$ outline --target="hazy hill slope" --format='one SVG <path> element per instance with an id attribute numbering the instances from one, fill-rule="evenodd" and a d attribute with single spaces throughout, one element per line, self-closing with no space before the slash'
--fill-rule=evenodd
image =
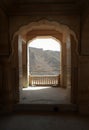
<path id="1" fill-rule="evenodd" d="M 59 71 L 60 67 L 59 69 L 60 61 L 60 52 L 48 50 L 44 51 L 43 49 L 34 48 L 30 47 L 29 50 L 29 57 L 30 61 L 29 59 L 30 70 L 31 74 L 36 75 L 34 74 L 38 75 L 42 75 L 40 74 L 45 75 L 58 75 L 59 73 Z"/>

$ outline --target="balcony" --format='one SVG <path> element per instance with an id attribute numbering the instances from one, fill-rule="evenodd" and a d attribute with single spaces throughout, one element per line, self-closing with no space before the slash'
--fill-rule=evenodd
<path id="1" fill-rule="evenodd" d="M 60 80 L 60 76 L 52 75 L 30 75 L 29 78 L 29 84 L 32 86 L 57 86 L 59 84 Z"/>

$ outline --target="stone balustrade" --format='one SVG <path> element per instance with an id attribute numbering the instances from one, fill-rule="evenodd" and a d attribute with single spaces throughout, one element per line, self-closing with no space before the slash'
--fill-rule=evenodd
<path id="1" fill-rule="evenodd" d="M 43 85 L 41 86 L 46 86 L 50 85 L 53 86 L 57 86 L 59 82 L 59 76 L 53 75 L 30 75 L 29 77 L 30 85 L 34 86 L 37 85 L 35 86 L 40 86 Z"/>

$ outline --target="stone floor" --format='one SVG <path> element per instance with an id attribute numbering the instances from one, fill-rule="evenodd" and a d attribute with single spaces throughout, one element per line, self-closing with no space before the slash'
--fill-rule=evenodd
<path id="1" fill-rule="evenodd" d="M 6 116 L 4 115 L 5 116 L 0 116 L 0 130 L 89 130 L 89 117 L 85 117 L 76 115 L 68 115 L 55 113 L 53 114 L 25 114 L 14 114 Z"/>
<path id="2" fill-rule="evenodd" d="M 23 104 L 69 104 L 70 102 L 70 89 L 61 88 L 46 86 L 48 87 L 40 87 L 42 86 L 38 87 L 33 87 L 29 86 L 28 88 L 23 88 L 25 89 L 21 90 L 20 95 L 20 103 Z"/>

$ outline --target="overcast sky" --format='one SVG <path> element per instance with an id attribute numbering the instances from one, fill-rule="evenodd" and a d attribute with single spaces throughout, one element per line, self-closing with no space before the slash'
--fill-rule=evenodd
<path id="1" fill-rule="evenodd" d="M 60 51 L 60 46 L 59 42 L 52 38 L 37 38 L 35 39 L 30 42 L 28 43 L 30 43 L 29 46 L 30 47 L 39 48 L 43 48 L 43 50 L 47 50 Z"/>

